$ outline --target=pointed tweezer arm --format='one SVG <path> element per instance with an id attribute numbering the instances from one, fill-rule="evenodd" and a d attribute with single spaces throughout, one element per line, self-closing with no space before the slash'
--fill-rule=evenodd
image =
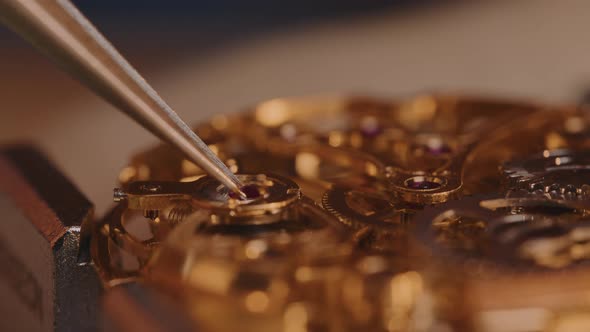
<path id="1" fill-rule="evenodd" d="M 128 115 L 154 134 L 181 150 L 191 160 L 234 192 L 242 194 L 240 181 L 208 147 L 182 120 L 111 44 L 77 9 L 69 0 L 0 0 L 0 20 L 47 55 L 73 76 L 85 84 L 89 88 Z"/>

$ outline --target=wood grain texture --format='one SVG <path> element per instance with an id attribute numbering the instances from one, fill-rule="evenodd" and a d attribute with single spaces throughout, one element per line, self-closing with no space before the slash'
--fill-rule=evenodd
<path id="1" fill-rule="evenodd" d="M 34 224 L 37 229 L 50 244 L 52 247 L 66 233 L 67 229 L 61 222 L 58 217 L 39 196 L 25 179 L 20 171 L 4 156 L 0 156 L 0 185 L 0 189 L 8 195 L 32 224 Z"/>

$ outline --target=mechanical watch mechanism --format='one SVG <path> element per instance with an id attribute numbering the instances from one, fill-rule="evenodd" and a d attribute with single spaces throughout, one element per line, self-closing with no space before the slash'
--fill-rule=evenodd
<path id="1" fill-rule="evenodd" d="M 369 98 L 319 97 L 268 100 L 240 114 L 220 115 L 194 128 L 197 133 L 245 184 L 246 199 L 240 199 L 169 146 L 158 146 L 135 156 L 119 175 L 120 187 L 114 191 L 115 208 L 93 229 L 92 253 L 95 264 L 107 289 L 136 283 L 165 295 L 202 331 L 418 331 L 516 331 L 590 331 L 590 156 L 590 121 L 584 110 L 571 107 L 555 108 L 519 102 L 447 96 L 420 96 L 402 102 Z"/>

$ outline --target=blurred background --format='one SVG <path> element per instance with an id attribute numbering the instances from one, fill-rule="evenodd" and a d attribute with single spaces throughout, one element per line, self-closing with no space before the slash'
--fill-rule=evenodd
<path id="1" fill-rule="evenodd" d="M 582 0 L 556 1 L 412 1 L 296 0 L 126 1 L 115 0 L 87 1 L 73 1 L 136 67 L 184 119 L 193 123 L 218 113 L 235 112 L 261 100 L 282 96 L 330 93 L 360 93 L 381 96 L 401 97 L 422 92 L 445 92 L 514 98 L 552 103 L 574 103 L 590 84 L 590 45 L 588 41 L 590 2 Z M 110 204 L 118 172 L 132 154 L 156 143 L 155 138 L 61 72 L 29 46 L 5 29 L 0 28 L 0 143 L 31 142 L 39 146 L 80 188 L 96 204 L 98 215 L 102 214 Z"/>

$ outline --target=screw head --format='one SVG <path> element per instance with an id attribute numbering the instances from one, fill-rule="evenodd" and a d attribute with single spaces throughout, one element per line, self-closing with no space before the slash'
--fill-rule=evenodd
<path id="1" fill-rule="evenodd" d="M 113 198 L 114 202 L 119 202 L 126 199 L 127 198 L 127 194 L 120 188 L 114 188 L 113 193 Z"/>

